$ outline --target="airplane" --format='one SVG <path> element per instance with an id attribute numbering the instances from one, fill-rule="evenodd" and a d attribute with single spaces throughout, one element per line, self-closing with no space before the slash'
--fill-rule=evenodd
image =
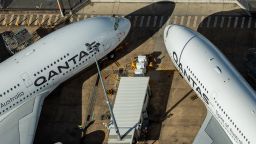
<path id="1" fill-rule="evenodd" d="M 66 80 L 94 63 L 96 58 L 98 60 L 104 57 L 108 54 L 124 40 L 130 29 L 131 25 L 128 19 L 120 17 L 94 17 L 68 25 L 49 34 L 33 44 L 4 61 L 0 65 L 0 75 L 1 79 L 0 84 L 0 134 L 1 144 L 33 144 L 35 133 L 44 100 L 53 90 Z"/>
<path id="2" fill-rule="evenodd" d="M 175 66 L 182 76 L 203 102 L 207 109 L 207 115 L 196 137 L 193 142 L 195 144 L 227 144 L 231 143 L 238 144 L 256 144 L 256 139 L 255 135 L 256 129 L 256 96 L 254 91 L 246 81 L 236 70 L 220 51 L 208 40 L 200 34 L 186 27 L 178 25 L 168 25 L 164 30 L 164 42 L 169 55 Z"/>

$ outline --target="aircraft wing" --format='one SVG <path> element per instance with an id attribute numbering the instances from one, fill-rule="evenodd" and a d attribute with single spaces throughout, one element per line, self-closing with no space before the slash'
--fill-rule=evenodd
<path id="1" fill-rule="evenodd" d="M 21 106 L 14 110 L 9 114 L 4 119 L 0 121 L 0 137 L 1 143 L 6 144 L 33 144 L 34 137 L 37 125 L 41 110 L 43 101 L 44 101 L 44 97 L 46 93 L 42 93 L 41 95 L 33 97 L 28 101 L 21 105 Z M 47 91 L 47 96 L 49 94 Z"/>
<path id="2" fill-rule="evenodd" d="M 228 136 L 218 122 L 212 115 L 209 111 L 207 111 L 207 115 L 196 137 L 194 140 L 193 144 L 232 144 L 232 143 Z"/>

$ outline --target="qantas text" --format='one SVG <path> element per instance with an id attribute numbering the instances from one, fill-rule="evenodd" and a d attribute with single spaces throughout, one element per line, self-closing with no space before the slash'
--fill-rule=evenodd
<path id="1" fill-rule="evenodd" d="M 82 51 L 80 51 L 80 53 L 75 55 L 66 61 L 65 61 L 64 65 L 61 65 L 57 66 L 57 70 L 51 70 L 49 71 L 47 76 L 41 76 L 35 79 L 34 83 L 35 86 L 40 86 L 44 84 L 48 81 L 55 77 L 56 76 L 62 73 L 63 73 L 64 70 L 68 70 L 70 67 L 70 63 L 73 63 L 75 65 L 79 62 L 87 57 L 91 53 L 96 52 L 94 53 L 99 52 L 99 49 L 100 43 L 93 41 L 95 42 L 90 43 L 86 43 L 85 46 L 86 47 L 88 52 Z"/>
<path id="2" fill-rule="evenodd" d="M 199 85 L 198 86 L 196 82 L 189 74 L 189 72 L 188 74 L 185 68 L 183 68 L 182 62 L 181 64 L 178 60 L 178 57 L 176 53 L 174 51 L 173 53 L 173 59 L 178 68 L 181 72 L 184 77 L 186 77 L 186 78 L 188 81 L 191 86 L 192 84 L 192 87 L 195 91 L 199 93 L 200 95 L 208 105 L 209 103 L 209 99 L 206 94 L 202 91 L 204 89 L 201 89 Z"/>

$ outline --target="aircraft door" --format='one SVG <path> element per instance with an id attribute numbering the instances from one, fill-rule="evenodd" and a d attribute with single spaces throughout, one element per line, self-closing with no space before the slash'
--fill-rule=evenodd
<path id="1" fill-rule="evenodd" d="M 26 72 L 24 73 L 23 73 L 19 76 L 23 79 L 22 80 L 27 88 L 31 86 L 32 86 L 33 83 L 28 73 Z"/>

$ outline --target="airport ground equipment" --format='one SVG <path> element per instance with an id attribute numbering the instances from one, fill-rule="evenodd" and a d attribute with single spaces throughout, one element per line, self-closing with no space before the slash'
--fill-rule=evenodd
<path id="1" fill-rule="evenodd" d="M 132 62 L 131 66 L 134 71 L 134 74 L 137 75 L 145 75 L 147 71 L 148 62 L 147 57 L 143 55 L 140 55 L 136 57 L 132 60 Z"/>
<path id="2" fill-rule="evenodd" d="M 120 141 L 115 131 L 114 125 L 112 123 L 109 127 L 109 131 L 108 144 L 131 144 L 135 141 L 139 139 L 142 133 L 143 129 L 146 129 L 146 126 L 144 125 L 148 120 L 148 116 L 147 111 L 146 109 L 148 104 L 150 92 L 149 91 L 149 77 L 121 77 L 117 92 L 113 109 L 113 112 L 115 116 L 117 125 L 121 135 L 122 139 Z"/>

